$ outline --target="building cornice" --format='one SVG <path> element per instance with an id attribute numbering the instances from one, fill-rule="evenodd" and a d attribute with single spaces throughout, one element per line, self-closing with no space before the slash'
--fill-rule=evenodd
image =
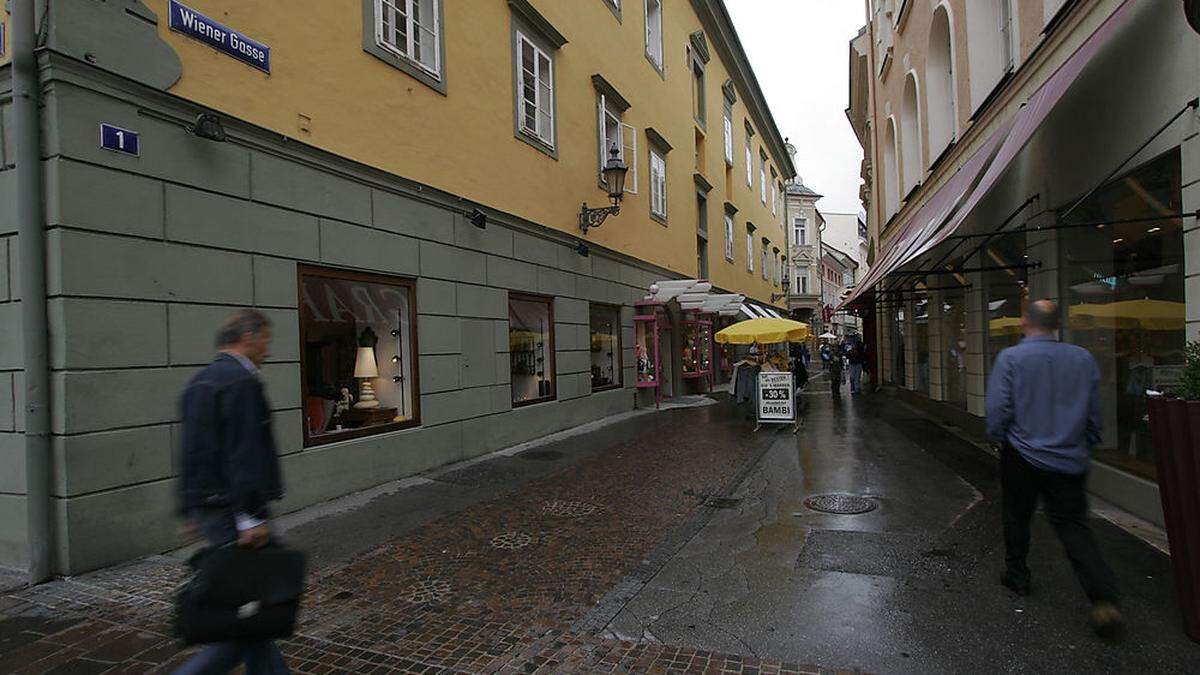
<path id="1" fill-rule="evenodd" d="M 786 145 L 767 104 L 763 93 L 744 50 L 723 0 L 691 0 L 692 5 L 715 49 L 730 73 L 730 78 L 738 89 L 750 115 L 787 179 L 795 176 L 796 170 L 786 149 Z"/>

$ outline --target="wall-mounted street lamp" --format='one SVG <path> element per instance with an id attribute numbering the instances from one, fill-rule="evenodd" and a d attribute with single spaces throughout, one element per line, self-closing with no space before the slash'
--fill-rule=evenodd
<path id="1" fill-rule="evenodd" d="M 621 159 L 619 149 L 615 143 L 609 151 L 609 156 L 602 173 L 609 197 L 614 205 L 610 207 L 597 208 L 589 209 L 584 202 L 579 217 L 579 225 L 585 237 L 589 228 L 599 227 L 608 216 L 620 214 L 620 203 L 623 198 L 625 180 L 628 169 Z"/>
<path id="2" fill-rule="evenodd" d="M 790 287 L 790 275 L 785 275 L 781 281 L 781 285 L 783 293 L 779 294 L 772 294 L 770 297 L 771 302 L 775 302 L 776 300 L 785 298 L 788 296 Z"/>

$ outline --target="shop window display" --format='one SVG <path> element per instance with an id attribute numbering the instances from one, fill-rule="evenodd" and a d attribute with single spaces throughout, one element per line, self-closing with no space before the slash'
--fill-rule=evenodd
<path id="1" fill-rule="evenodd" d="M 1145 390 L 1169 390 L 1178 384 L 1184 361 L 1185 319 L 1183 222 L 1166 216 L 1182 211 L 1180 152 L 1176 149 L 1099 188 L 1064 219 L 1065 223 L 1107 223 L 1062 230 L 1061 246 L 1066 339 L 1089 349 L 1099 364 L 1104 431 L 1095 459 L 1155 481 L 1156 477 L 1153 449 L 1146 419 Z"/>
<path id="2" fill-rule="evenodd" d="M 545 297 L 509 294 L 509 337 L 512 403 L 516 406 L 551 400 L 555 398 L 553 327 L 553 312 L 551 299 Z"/>
<path id="3" fill-rule="evenodd" d="M 618 307 L 592 304 L 590 308 L 590 349 L 592 390 L 600 390 L 621 387 L 621 363 L 620 316 Z"/>
<path id="4" fill-rule="evenodd" d="M 965 293 L 963 289 L 950 289 L 943 293 L 940 331 L 942 356 L 942 376 L 945 401 L 960 408 L 966 409 L 966 342 Z"/>
<path id="5" fill-rule="evenodd" d="M 1019 266 L 1025 262 L 1026 238 L 1025 233 L 1014 233 L 994 238 L 984 249 L 984 265 L 993 265 L 1000 268 L 983 272 L 986 298 L 988 373 L 997 355 L 1004 349 L 1019 343 L 1023 336 L 1021 321 L 1022 310 L 1028 298 L 1027 269 Z"/>
<path id="6" fill-rule="evenodd" d="M 923 297 L 914 302 L 914 337 L 916 349 L 916 378 L 915 391 L 928 395 L 930 394 L 930 343 L 929 320 L 929 297 Z"/>
<path id="7" fill-rule="evenodd" d="M 412 280 L 303 266 L 299 267 L 301 355 L 305 444 L 310 445 L 419 424 L 419 398 L 416 389 L 414 284 Z"/>

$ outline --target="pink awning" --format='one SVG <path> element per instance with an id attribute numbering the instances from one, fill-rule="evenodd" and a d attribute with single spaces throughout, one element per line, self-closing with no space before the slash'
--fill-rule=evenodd
<path id="1" fill-rule="evenodd" d="M 852 304 L 888 274 L 927 252 L 951 236 L 979 203 L 991 190 L 1019 152 L 1029 141 L 1045 119 L 1094 55 L 1129 16 L 1135 0 L 1126 0 L 1041 86 L 1012 118 L 1000 126 L 986 141 L 903 227 L 895 242 L 874 266 L 852 295 L 840 305 L 840 309 Z"/>

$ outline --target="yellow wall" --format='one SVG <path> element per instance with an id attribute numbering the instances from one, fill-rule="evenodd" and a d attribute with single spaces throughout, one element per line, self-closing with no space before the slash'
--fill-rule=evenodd
<path id="1" fill-rule="evenodd" d="M 664 2 L 664 79 L 644 57 L 644 13 L 642 0 L 625 0 L 621 23 L 600 0 L 536 0 L 532 3 L 569 41 L 555 53 L 557 161 L 513 137 L 511 11 L 505 0 L 445 0 L 445 96 L 362 50 L 361 1 L 292 0 L 286 4 L 237 0 L 192 0 L 191 7 L 272 47 L 272 72 L 269 76 L 167 28 L 167 0 L 146 0 L 160 18 L 160 32 L 183 60 L 183 76 L 171 92 L 329 151 L 576 235 L 577 215 L 582 202 L 601 207 L 607 200 L 597 181 L 597 96 L 590 77 L 599 72 L 632 104 L 623 119 L 638 129 L 639 193 L 626 197 L 621 214 L 586 235 L 589 240 L 690 276 L 696 274 L 694 159 L 695 141 L 686 53 L 689 35 L 702 26 L 687 0 Z M 711 59 L 706 70 L 708 180 L 715 186 L 708 198 L 710 277 L 720 287 L 766 301 L 775 288 L 761 279 L 758 248 L 753 276 L 745 271 L 745 221 L 757 225 L 756 241 L 766 236 L 783 251 L 782 199 L 777 217 L 759 202 L 757 157 L 763 133 L 755 129 L 755 187 L 747 189 L 744 179 L 744 93 L 734 108 L 735 165 L 727 185 L 723 155 L 721 84 L 729 77 L 708 35 Z M 674 149 L 667 156 L 668 227 L 649 218 L 648 125 L 663 134 Z M 724 261 L 724 200 L 739 207 L 735 230 L 736 255 L 733 264 Z M 300 131 L 299 115 L 310 118 L 310 132 Z M 780 158 L 768 163 L 782 174 Z"/>

